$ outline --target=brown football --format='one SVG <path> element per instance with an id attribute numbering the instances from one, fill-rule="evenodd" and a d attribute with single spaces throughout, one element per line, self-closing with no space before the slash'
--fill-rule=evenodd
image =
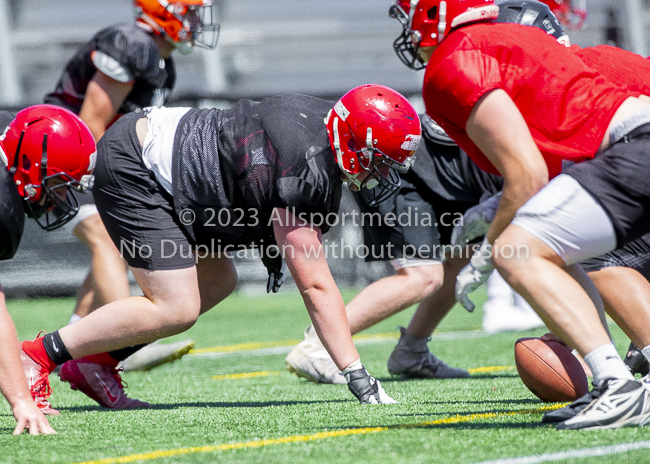
<path id="1" fill-rule="evenodd" d="M 518 340 L 515 345 L 515 362 L 520 378 L 530 391 L 545 402 L 562 402 L 573 401 L 587 393 L 589 389 L 588 381 L 583 368 L 578 360 L 572 353 L 570 349 L 560 343 L 552 341 L 543 341 L 539 338 L 523 338 Z"/>

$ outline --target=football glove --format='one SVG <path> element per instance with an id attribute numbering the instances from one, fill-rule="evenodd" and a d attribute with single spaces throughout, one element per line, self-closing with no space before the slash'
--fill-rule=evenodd
<path id="1" fill-rule="evenodd" d="M 501 191 L 475 206 L 468 209 L 464 214 L 461 224 L 455 226 L 452 231 L 451 242 L 451 246 L 460 245 L 462 248 L 475 239 L 486 234 L 496 214 L 501 196 Z"/>
<path id="2" fill-rule="evenodd" d="M 472 256 L 469 264 L 464 267 L 457 276 L 455 290 L 457 301 L 469 312 L 473 312 L 475 308 L 474 303 L 470 300 L 468 295 L 477 289 L 483 283 L 487 280 L 494 268 L 491 261 L 492 253 L 492 247 L 485 238 L 480 247 Z"/>
<path id="3" fill-rule="evenodd" d="M 261 259 L 268 272 L 267 293 L 277 293 L 286 279 L 288 271 L 286 264 L 276 245 L 272 245 L 260 249 Z M 275 248 L 272 258 L 267 251 L 271 248 Z"/>
<path id="4" fill-rule="evenodd" d="M 360 404 L 391 404 L 398 403 L 393 399 L 387 395 L 379 381 L 372 377 L 363 366 L 361 368 L 347 372 L 345 375 L 350 392 L 359 400 Z"/>

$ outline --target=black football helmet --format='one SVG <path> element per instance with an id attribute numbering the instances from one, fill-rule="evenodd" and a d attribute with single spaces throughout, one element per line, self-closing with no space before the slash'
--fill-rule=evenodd
<path id="1" fill-rule="evenodd" d="M 499 4 L 499 15 L 493 22 L 500 23 L 512 23 L 525 25 L 539 28 L 548 34 L 554 36 L 558 41 L 566 46 L 570 46 L 570 41 L 558 19 L 551 11 L 547 5 L 539 1 L 533 0 L 511 0 Z"/>

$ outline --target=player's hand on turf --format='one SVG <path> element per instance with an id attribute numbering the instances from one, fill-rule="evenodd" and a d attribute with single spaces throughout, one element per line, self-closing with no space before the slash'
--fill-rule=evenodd
<path id="1" fill-rule="evenodd" d="M 28 429 L 30 435 L 49 434 L 56 434 L 56 431 L 52 428 L 44 414 L 40 410 L 30 397 L 28 400 L 17 402 L 13 407 L 13 414 L 17 422 L 17 426 L 12 434 L 17 435 L 21 434 L 23 430 Z"/>
<path id="2" fill-rule="evenodd" d="M 362 368 L 348 372 L 345 376 L 348 383 L 348 387 L 351 393 L 358 399 L 361 404 L 393 404 L 397 402 L 389 396 L 384 390 L 379 381 L 374 378 L 368 373 L 366 369 Z"/>
<path id="3" fill-rule="evenodd" d="M 496 214 L 501 196 L 501 191 L 491 197 L 466 211 L 463 216 L 461 224 L 454 226 L 451 238 L 451 246 L 460 245 L 462 248 L 475 239 L 486 234 Z"/>
<path id="4" fill-rule="evenodd" d="M 479 286 L 485 282 L 493 270 L 493 266 L 491 261 L 492 251 L 492 247 L 485 239 L 481 246 L 473 255 L 469 264 L 464 267 L 457 276 L 455 290 L 457 300 L 467 311 L 471 312 L 475 309 L 475 305 L 469 298 L 469 294 L 476 290 Z"/>

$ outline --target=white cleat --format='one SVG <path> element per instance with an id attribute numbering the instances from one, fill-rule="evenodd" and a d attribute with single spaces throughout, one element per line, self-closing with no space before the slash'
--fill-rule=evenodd
<path id="1" fill-rule="evenodd" d="M 166 363 L 170 363 L 180 358 L 189 353 L 191 349 L 195 346 L 195 342 L 191 340 L 182 341 L 166 344 L 155 342 L 144 347 L 124 360 L 120 364 L 125 372 L 130 371 L 147 371 Z"/>
<path id="2" fill-rule="evenodd" d="M 312 326 L 305 330 L 305 339 L 295 346 L 285 359 L 287 369 L 291 372 L 310 381 L 317 383 L 330 384 L 347 384 L 346 380 L 342 373 L 338 368 L 329 355 Z"/>

